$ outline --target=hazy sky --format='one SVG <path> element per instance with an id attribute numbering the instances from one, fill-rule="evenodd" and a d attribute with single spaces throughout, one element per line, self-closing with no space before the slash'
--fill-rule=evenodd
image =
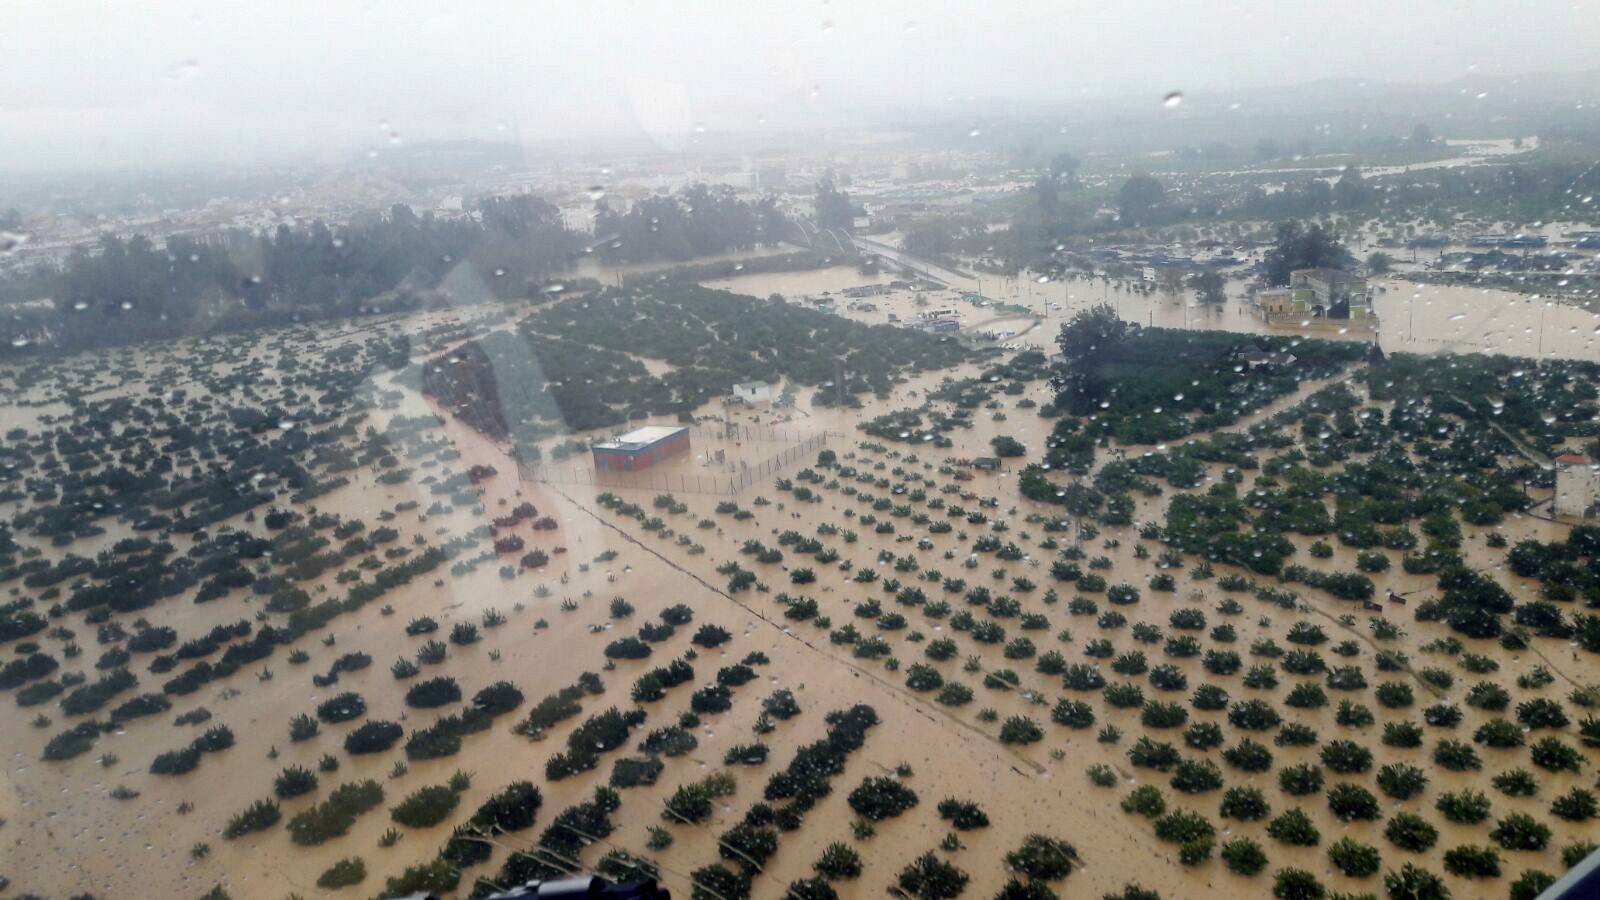
<path id="1" fill-rule="evenodd" d="M 0 168 L 25 169 L 203 160 L 249 163 L 310 151 L 332 158 L 408 140 L 445 137 L 519 137 L 526 141 L 641 134 L 674 149 L 698 132 L 752 131 L 831 121 L 862 107 L 962 108 L 976 101 L 1052 102 L 1105 94 L 1158 97 L 1169 90 L 1283 85 L 1339 76 L 1398 82 L 1442 82 L 1467 74 L 1569 70 L 1600 65 L 1600 2 L 1385 0 L 1237 2 L 1170 0 L 1081 3 L 1058 0 L 782 2 L 456 0 L 452 2 L 316 0 L 6 0 L 0 49 Z"/>

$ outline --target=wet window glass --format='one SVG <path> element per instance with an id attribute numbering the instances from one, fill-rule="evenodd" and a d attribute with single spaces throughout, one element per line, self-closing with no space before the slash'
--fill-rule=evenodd
<path id="1" fill-rule="evenodd" d="M 1596 844 L 1600 672 L 1600 20 L 1584 5 L 1048 4 L 685 4 L 44 2 L 12 0 L 0 39 L 0 896 L 17 897 L 490 897 L 749 898 L 1534 897 L 1583 866 Z"/>

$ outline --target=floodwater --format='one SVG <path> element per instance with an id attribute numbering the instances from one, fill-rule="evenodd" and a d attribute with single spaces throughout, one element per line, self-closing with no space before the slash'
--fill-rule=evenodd
<path id="1" fill-rule="evenodd" d="M 1401 165 L 1379 166 L 1357 166 L 1364 177 L 1383 176 L 1421 170 L 1469 166 L 1492 162 L 1502 162 L 1504 157 L 1531 152 L 1538 147 L 1538 137 L 1531 136 L 1523 139 L 1520 146 L 1512 139 L 1464 140 L 1449 140 L 1443 141 L 1449 148 L 1459 150 L 1461 155 L 1430 161 Z M 1334 173 L 1332 181 L 1346 168 L 1344 163 L 1325 165 L 1286 166 L 1266 168 L 1252 168 L 1202 173 L 1208 176 L 1288 175 L 1315 175 L 1319 173 Z M 1169 173 L 1183 175 L 1190 173 Z"/>
<path id="2" fill-rule="evenodd" d="M 821 298 L 824 293 L 836 293 L 848 287 L 885 284 L 899 278 L 899 274 L 882 271 L 872 274 L 862 274 L 853 266 L 835 266 L 826 268 L 777 273 L 747 275 L 704 281 L 705 286 L 763 298 L 778 292 L 793 303 L 807 297 Z M 830 302 L 841 304 L 849 301 L 843 297 L 831 298 Z M 867 297 L 867 302 L 877 302 L 878 297 Z M 760 290 L 769 285 L 770 289 Z"/>
<path id="3" fill-rule="evenodd" d="M 1215 308 L 1197 304 L 1192 293 L 1141 292 L 1119 282 L 1096 279 L 1039 282 L 1036 276 L 1007 277 L 983 275 L 957 281 L 946 289 L 921 293 L 905 290 L 863 299 L 878 309 L 867 313 L 839 305 L 838 312 L 861 321 L 886 323 L 891 312 L 903 323 L 914 322 L 920 310 L 954 305 L 960 311 L 964 333 L 1002 327 L 1019 332 L 1018 318 L 960 302 L 961 293 L 978 292 L 988 299 L 1028 307 L 1039 327 L 1016 341 L 1042 347 L 1053 341 L 1057 320 L 1103 303 L 1112 306 L 1124 320 L 1150 326 L 1232 331 L 1249 334 L 1293 335 L 1371 341 L 1371 331 L 1320 326 L 1308 319 L 1306 328 L 1269 326 L 1251 313 L 1242 280 L 1228 282 L 1228 302 Z M 1373 279 L 1380 328 L 1376 336 L 1385 351 L 1425 353 L 1444 351 L 1497 353 L 1540 359 L 1594 359 L 1600 356 L 1600 315 L 1547 298 L 1505 290 L 1413 283 L 1397 276 Z M 863 276 L 848 266 L 798 272 L 764 273 L 706 282 L 708 286 L 759 296 L 779 293 L 793 301 L 859 285 L 883 283 L 893 276 Z"/>
<path id="4" fill-rule="evenodd" d="M 608 285 L 616 284 L 625 277 L 670 269 L 680 265 L 707 265 L 722 262 L 734 262 L 794 252 L 805 249 L 794 245 L 781 244 L 776 246 L 759 248 L 700 257 L 687 262 L 661 261 L 615 265 L 605 263 L 593 254 L 581 256 L 569 270 L 551 276 L 555 278 L 591 278 Z"/>
<path id="5" fill-rule="evenodd" d="M 553 555 L 549 567 L 505 581 L 491 564 L 463 577 L 422 578 L 375 603 L 330 625 L 333 646 L 302 640 L 313 660 L 296 668 L 279 656 L 177 702 L 170 716 L 203 704 L 234 729 L 239 743 L 181 779 L 150 776 L 149 759 L 191 737 L 164 715 L 130 722 L 84 757 L 62 765 L 37 761 L 49 730 L 28 726 L 35 711 L 0 702 L 0 732 L 9 736 L 0 795 L 5 872 L 24 891 L 194 896 L 221 882 L 235 898 L 315 896 L 315 876 L 338 858 L 361 856 L 370 875 L 352 895 L 370 896 L 407 865 L 429 858 L 471 809 L 511 780 L 531 778 L 546 795 L 538 829 L 605 777 L 611 757 L 591 776 L 548 782 L 542 766 L 581 718 L 562 724 L 541 744 L 513 736 L 507 720 L 465 741 L 461 754 L 391 772 L 396 753 L 344 760 L 316 795 L 284 802 L 286 819 L 340 783 L 370 777 L 384 783 L 387 805 L 460 769 L 475 777 L 451 823 L 408 831 L 396 847 L 378 847 L 391 822 L 382 807 L 359 818 L 348 835 L 317 848 L 294 847 L 281 827 L 231 842 L 217 836 L 231 814 L 271 792 L 271 778 L 285 764 L 313 767 L 352 725 L 329 727 L 318 741 L 289 743 L 285 723 L 337 690 L 360 690 L 374 718 L 404 719 L 411 729 L 439 714 L 406 710 L 384 664 L 415 649 L 402 627 L 414 615 L 474 623 L 491 606 L 511 617 L 472 647 L 452 647 L 445 670 L 469 692 L 502 677 L 519 685 L 531 703 L 586 670 L 601 670 L 605 643 L 679 601 L 735 634 L 728 646 L 701 653 L 699 680 L 757 650 L 772 658 L 726 714 L 706 717 L 695 753 L 670 761 L 656 786 L 625 791 L 616 833 L 585 856 L 591 865 L 612 846 L 659 858 L 675 895 L 689 896 L 687 872 L 717 859 L 715 836 L 740 819 L 773 769 L 823 734 L 823 712 L 864 701 L 883 719 L 799 832 L 786 833 L 753 894 L 778 897 L 831 840 L 848 840 L 853 817 L 842 796 L 863 779 L 909 763 L 921 805 L 858 845 L 868 865 L 852 896 L 881 895 L 904 863 L 938 844 L 946 830 L 931 808 L 949 795 L 982 802 L 995 826 L 960 836 L 967 848 L 948 855 L 972 876 L 969 896 L 989 896 L 1009 877 L 999 860 L 1029 833 L 1042 830 L 1075 843 L 1086 865 L 1059 887 L 1063 894 L 1096 896 L 1133 878 L 1169 897 L 1231 897 L 1259 893 L 1263 883 L 1237 880 L 1216 863 L 1192 871 L 1115 802 L 1137 782 L 1166 778 L 1126 766 L 1125 745 L 1140 733 L 1137 710 L 1096 710 L 1127 733 L 1123 746 L 1099 744 L 1089 732 L 1045 724 L 1046 740 L 1021 750 L 1000 746 L 977 712 L 1049 718 L 1030 697 L 1054 697 L 1059 684 L 990 646 L 962 643 L 980 671 L 963 674 L 960 660 L 941 664 L 945 677 L 979 689 L 976 703 L 944 708 L 906 690 L 903 676 L 855 658 L 812 624 L 785 622 L 767 593 L 722 594 L 716 566 L 731 560 L 754 566 L 739 547 L 790 528 L 810 536 L 822 525 L 846 526 L 865 509 L 831 489 L 803 505 L 762 482 L 732 498 L 754 518 L 698 529 L 722 497 L 680 494 L 690 511 L 667 522 L 704 549 L 696 555 L 595 505 L 598 488 L 521 482 L 504 450 L 452 419 L 438 431 L 462 456 L 455 466 L 490 463 L 503 473 L 482 485 L 486 514 L 526 498 L 559 521 L 557 531 L 523 535 Z M 840 432 L 832 448 L 862 470 L 896 467 L 997 503 L 990 516 L 1030 549 L 1028 514 L 1054 512 L 1016 497 L 1014 467 L 959 483 L 933 469 L 944 461 L 988 454 L 994 436 L 1013 435 L 1036 454 L 1053 424 L 1006 396 L 951 436 L 953 448 L 898 444 L 883 452 L 858 448 L 857 421 L 919 405 L 944 378 L 976 375 L 970 366 L 913 376 L 883 400 L 867 396 L 862 411 L 812 406 L 812 390 L 797 391 L 793 410 L 705 408 L 701 413 L 749 426 L 781 424 L 794 433 Z M 1379 298 L 1384 340 L 1449 340 L 1463 349 L 1536 349 L 1541 315 L 1545 356 L 1594 354 L 1593 315 L 1502 292 L 1416 286 L 1391 278 Z M 1038 310 L 1038 319 L 962 304 L 955 289 L 931 293 L 925 304 L 961 308 L 967 330 L 1016 331 L 1005 341 L 1047 347 L 1059 318 L 1098 302 L 1112 303 L 1130 321 L 1260 332 L 1236 297 L 1212 312 L 1159 293 L 1147 296 L 1096 281 L 1045 282 L 982 277 L 983 294 Z M 931 541 L 918 564 L 1000 589 L 1019 575 L 1041 583 L 1035 592 L 1017 592 L 1024 609 L 1052 619 L 1034 640 L 1078 663 L 1095 626 L 1042 599 L 1049 578 L 1036 555 L 967 571 L 963 541 L 900 521 L 898 535 L 859 526 L 860 542 L 824 541 L 859 568 L 877 564 L 877 553 L 912 554 L 911 535 Z M 661 854 L 644 851 L 648 829 L 675 788 L 716 771 L 727 747 L 750 741 L 761 698 L 780 686 L 794 690 L 804 713 L 762 739 L 774 748 L 768 767 L 734 771 L 739 786 L 704 827 L 673 827 L 678 843 Z M 1252 608 L 1234 621 L 1241 649 L 1304 618 L 1372 649 L 1366 630 L 1337 624 L 1348 606 L 1306 590 L 1307 613 Z M 838 626 L 851 621 L 853 605 L 880 592 L 839 567 L 817 565 L 817 582 L 797 589 L 778 565 L 757 572 L 773 588 L 813 596 Z M 753 295 L 803 296 L 889 279 L 840 268 L 748 276 L 717 283 Z M 318 510 L 369 520 L 403 500 L 429 500 L 419 484 L 382 485 L 364 468 L 349 486 L 317 499 Z M 216 604 L 171 599 L 141 613 L 188 636 L 255 611 L 236 595 Z M 1209 612 L 1221 597 L 1213 584 L 1176 570 L 1178 593 L 1145 596 L 1129 617 L 1161 623 L 1179 598 Z M 585 714 L 627 703 L 627 686 L 643 671 L 688 648 L 682 628 L 650 661 L 623 661 L 603 675 L 608 694 L 585 703 Z M 1139 557 L 1130 531 L 1084 545 L 1112 562 L 1111 580 L 1144 585 L 1156 563 Z M 1548 799 L 1588 778 L 1554 773 L 1536 798 L 1494 797 L 1496 814 L 1529 811 L 1557 828 L 1556 848 L 1583 829 L 1547 818 Z M 401 511 L 392 522 L 405 541 L 467 531 L 484 517 L 464 508 L 440 516 Z M 413 333 L 459 312 L 315 328 L 326 347 L 400 329 Z M 1345 833 L 1383 848 L 1386 865 L 1402 858 L 1381 839 L 1381 823 L 1341 823 L 1321 804 L 1306 804 L 1328 844 Z M 1287 848 L 1265 841 L 1275 863 L 1318 871 L 1336 891 L 1371 888 L 1326 872 L 1325 848 Z M 1489 529 L 1463 525 L 1467 555 L 1525 598 L 1533 593 L 1483 541 Z M 865 299 L 877 310 L 840 310 L 864 321 L 908 320 L 921 308 L 910 291 Z M 344 676 L 337 688 L 315 688 L 309 675 L 355 649 L 372 654 L 374 667 Z M 1564 676 L 1576 668 L 1558 646 L 1552 661 L 1533 651 L 1500 659 L 1502 684 L 1542 662 Z M 1483 835 L 1431 815 L 1442 840 L 1416 862 L 1438 872 L 1443 850 Z M 1339 545 L 1328 561 L 1309 557 L 1310 538 L 1295 536 L 1298 562 L 1318 570 L 1351 570 L 1354 553 Z M 1511 539 L 1560 537 L 1559 525 L 1519 516 L 1498 527 Z M 196 346 L 186 343 L 139 350 L 139 367 L 151 372 Z M 663 727 L 687 706 L 687 688 L 651 707 L 648 728 Z M 1422 645 L 1439 632 L 1397 615 L 1410 632 L 1395 645 L 1423 661 Z M 1363 740 L 1378 760 L 1426 763 L 1424 752 L 1382 747 L 1370 728 Z M 1560 868 L 1555 849 L 1508 858 L 1507 882 L 1523 867 Z M 1425 596 L 1430 579 L 1405 575 L 1397 564 L 1378 586 Z M 982 673 L 1006 667 L 1021 673 L 1023 691 L 981 689 Z M 429 410 L 420 396 L 405 390 L 397 407 L 374 414 L 374 424 Z M 1482 774 L 1431 773 L 1430 793 L 1483 784 Z M 1083 769 L 1098 762 L 1115 768 L 1122 781 L 1111 791 L 1088 787 Z M 1326 735 L 1340 734 L 1329 708 L 1288 713 Z M 949 626 L 908 608 L 909 630 L 943 638 Z M 1285 808 L 1271 776 L 1229 773 L 1230 784 L 1255 784 Z M 617 595 L 638 607 L 632 622 L 612 623 L 605 607 Z M 1278 766 L 1316 760 L 1313 748 L 1274 748 Z M 921 648 L 885 631 L 904 663 L 923 660 Z M 1193 658 L 1174 661 L 1195 684 L 1207 677 Z M 1160 520 L 1160 500 L 1140 499 L 1138 518 Z M 648 509 L 655 489 L 618 491 Z M 1416 717 L 1416 712 L 1376 710 L 1380 723 Z M 133 801 L 109 799 L 119 783 L 141 792 Z M 1169 797 L 1210 813 L 1215 799 Z M 1469 734 L 1484 716 L 1470 709 L 1460 731 Z M 307 589 L 336 593 L 329 573 Z M 121 758 L 104 769 L 92 758 L 107 750 Z M 1473 885 L 1452 878 L 1457 896 L 1474 896 Z M 1043 401 L 1048 389 L 1036 382 L 1024 396 Z M 492 875 L 505 855 L 493 862 L 466 875 Z M 189 858 L 198 841 L 211 846 L 205 859 Z M 1261 840 L 1261 823 L 1234 828 Z M 142 384 L 105 388 L 138 395 Z M 1128 650 L 1126 634 L 1106 634 Z"/>

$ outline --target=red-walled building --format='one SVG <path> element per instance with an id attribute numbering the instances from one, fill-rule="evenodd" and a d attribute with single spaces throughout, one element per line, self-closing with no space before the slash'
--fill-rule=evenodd
<path id="1" fill-rule="evenodd" d="M 648 468 L 669 457 L 688 450 L 690 445 L 688 428 L 679 426 L 646 426 L 592 446 L 593 459 L 597 471 L 637 471 Z"/>

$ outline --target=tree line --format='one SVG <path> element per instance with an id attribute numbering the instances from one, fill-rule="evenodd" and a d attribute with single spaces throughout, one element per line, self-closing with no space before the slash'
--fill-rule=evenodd
<path id="1" fill-rule="evenodd" d="M 396 203 L 386 213 L 362 215 L 342 226 L 319 222 L 253 231 L 238 229 L 203 237 L 172 234 L 160 240 L 108 234 L 58 264 L 47 264 L 0 278 L 0 301 L 13 312 L 0 326 L 3 353 L 49 348 L 75 350 L 345 316 L 398 311 L 421 306 L 432 292 L 444 292 L 446 300 L 465 302 L 533 296 L 576 259 L 596 249 L 594 236 L 567 227 L 557 206 L 530 194 L 482 199 L 471 216 L 444 218 Z M 678 195 L 645 198 L 623 215 L 604 210 L 598 221 L 601 257 L 610 262 L 680 259 L 744 249 L 781 240 L 787 222 L 769 200 L 750 204 L 725 192 L 695 184 Z"/>
<path id="2" fill-rule="evenodd" d="M 1600 171 L 1591 165 L 1592 154 L 1571 160 L 1550 158 L 1505 165 L 1427 169 L 1368 178 L 1355 166 L 1348 166 L 1331 183 L 1318 173 L 1288 178 L 1282 188 L 1269 193 L 1259 185 L 1218 184 L 1176 191 L 1152 175 L 1137 172 L 1116 186 L 1114 194 L 1081 189 L 1076 180 L 1049 172 L 1037 176 L 1029 201 L 1019 205 L 1005 231 L 962 240 L 972 232 L 969 222 L 959 216 L 937 226 L 919 222 L 917 239 L 929 242 L 934 250 L 998 256 L 1020 265 L 1049 258 L 1054 247 L 1073 236 L 1191 223 L 1319 218 L 1335 214 L 1366 218 L 1389 217 L 1449 221 L 1453 215 L 1469 214 L 1518 221 L 1560 220 L 1599 223 L 1594 205 L 1582 201 L 1600 189 Z M 1107 202 L 1117 210 L 1114 218 L 1100 215 Z"/>
<path id="3" fill-rule="evenodd" d="M 731 188 L 695 184 L 676 196 L 657 195 L 641 199 L 625 212 L 617 212 L 603 199 L 597 202 L 594 251 L 609 263 L 640 262 L 664 259 L 682 261 L 704 256 L 750 249 L 759 244 L 777 244 L 785 239 L 789 223 L 773 197 L 767 197 L 753 204 L 738 198 Z"/>

